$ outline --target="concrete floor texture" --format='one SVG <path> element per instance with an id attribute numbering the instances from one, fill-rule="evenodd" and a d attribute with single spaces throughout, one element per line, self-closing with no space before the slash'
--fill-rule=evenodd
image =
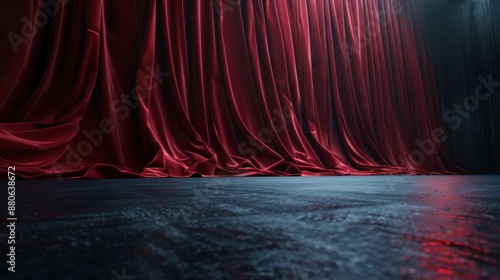
<path id="1" fill-rule="evenodd" d="M 348 176 L 344 177 L 275 177 L 152 179 L 59 180 L 17 181 L 16 200 L 16 273 L 8 273 L 6 261 L 2 260 L 8 279 L 104 279 L 108 280 L 173 279 L 500 279 L 500 176 Z M 1 256 L 6 259 L 6 245 Z M 2 244 L 7 244 L 3 233 Z"/>

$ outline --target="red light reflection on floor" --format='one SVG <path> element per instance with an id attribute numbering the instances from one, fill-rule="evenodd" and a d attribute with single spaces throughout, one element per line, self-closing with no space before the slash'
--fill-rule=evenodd
<path id="1" fill-rule="evenodd" d="M 482 270 L 482 266 L 499 266 L 498 260 L 491 256 L 489 248 L 494 248 L 495 246 L 485 233 L 479 230 L 485 227 L 484 217 L 480 214 L 478 202 L 473 199 L 471 188 L 456 186 L 475 186 L 473 181 L 467 182 L 463 180 L 471 180 L 470 177 L 452 176 L 440 176 L 436 178 L 430 177 L 424 179 L 427 187 L 417 196 L 412 198 L 412 200 L 425 207 L 417 213 L 410 226 L 412 233 L 405 236 L 411 247 L 411 256 L 405 256 L 412 264 L 415 269 L 404 268 L 402 273 L 405 278 L 414 276 L 419 279 L 474 279 L 495 277 Z"/>

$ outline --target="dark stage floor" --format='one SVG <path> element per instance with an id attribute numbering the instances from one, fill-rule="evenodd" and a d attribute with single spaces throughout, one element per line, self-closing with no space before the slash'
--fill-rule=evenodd
<path id="1" fill-rule="evenodd" d="M 436 279 L 498 279 L 500 252 L 500 176 L 396 176 L 392 177 L 292 177 L 156 179 L 68 180 L 61 181 L 18 181 L 16 196 L 17 209 L 16 236 L 16 274 L 8 272 L 9 279 L 104 279 L 108 280 L 157 279 Z M 2 263 L 6 272 L 6 246 L 2 247 Z M 4 226 L 2 244 L 7 244 Z"/>

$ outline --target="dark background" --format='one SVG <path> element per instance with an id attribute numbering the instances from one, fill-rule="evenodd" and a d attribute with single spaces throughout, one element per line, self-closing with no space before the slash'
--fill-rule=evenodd
<path id="1" fill-rule="evenodd" d="M 495 82 L 500 82 L 500 1 L 492 0 L 474 1 L 470 0 L 458 1 L 426 1 L 426 16 L 441 103 L 443 113 L 450 109 L 454 110 L 454 104 L 462 104 L 467 96 L 474 94 L 476 87 L 480 84 L 477 77 L 482 76 L 487 79 L 490 74 Z M 449 137 L 448 144 L 451 159 L 458 165 L 474 173 L 500 173 L 500 87 L 497 87 L 489 99 L 480 102 L 479 110 L 471 112 L 469 118 L 463 118 L 460 126 L 455 122 L 445 121 L 444 126 Z"/>

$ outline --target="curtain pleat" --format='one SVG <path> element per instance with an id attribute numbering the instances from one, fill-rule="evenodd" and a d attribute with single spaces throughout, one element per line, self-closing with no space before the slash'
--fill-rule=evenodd
<path id="1" fill-rule="evenodd" d="M 261 0 L 230 1 L 226 0 L 73 1 L 53 0 L 51 8 L 36 0 L 4 5 L 0 21 L 2 41 L 0 54 L 4 62 L 0 64 L 2 97 L 0 101 L 0 167 L 16 166 L 18 174 L 26 178 L 166 177 L 231 175 L 449 174 L 463 171 L 449 162 L 446 147 L 435 135 L 442 127 L 440 107 L 423 12 L 418 1 L 368 0 L 265 1 Z M 35 23 L 36 34 L 25 33 L 31 24 Z"/>

